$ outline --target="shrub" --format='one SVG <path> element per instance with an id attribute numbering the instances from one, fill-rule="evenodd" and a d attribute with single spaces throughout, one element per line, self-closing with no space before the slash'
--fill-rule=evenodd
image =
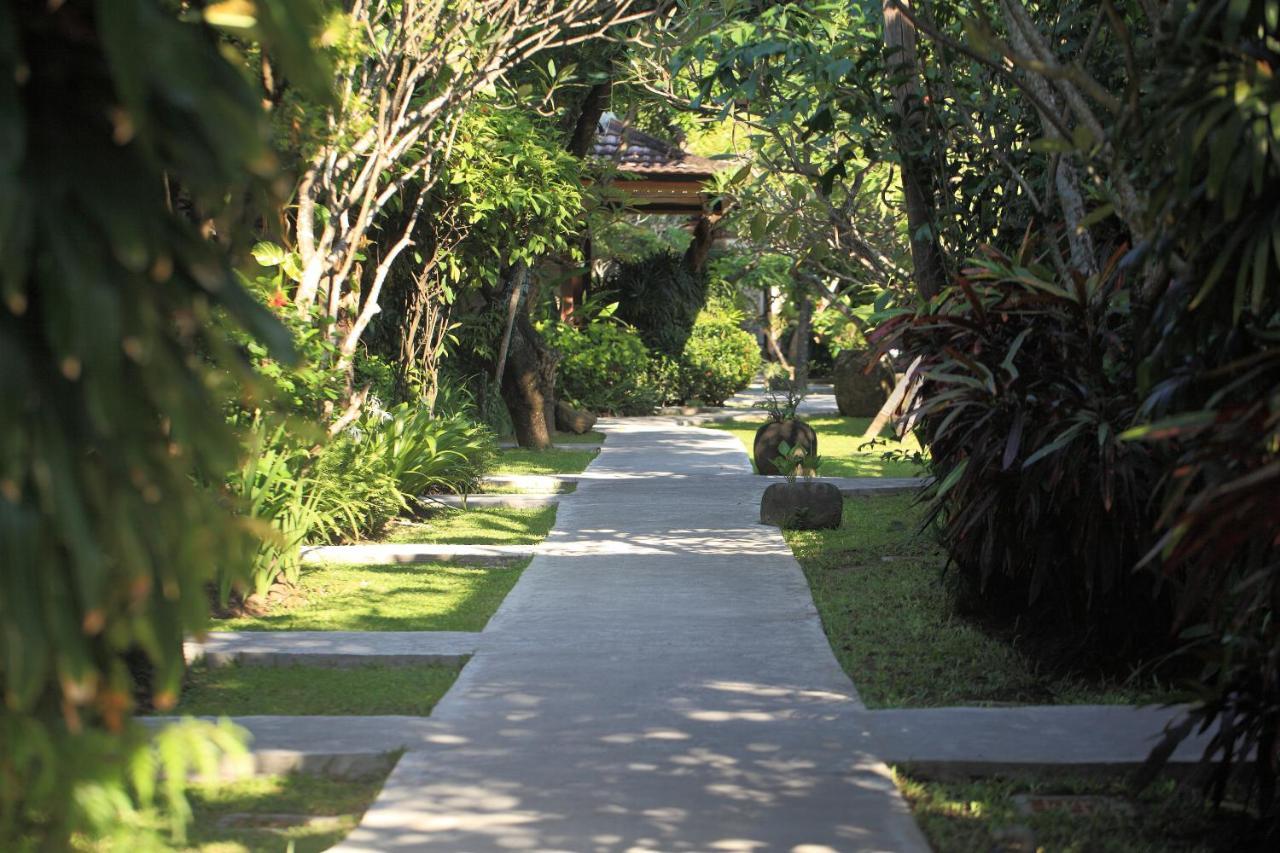
<path id="1" fill-rule="evenodd" d="M 316 497 L 305 474 L 311 455 L 291 437 L 283 424 L 269 431 L 262 419 L 257 419 L 247 429 L 247 442 L 243 465 L 228 477 L 227 492 L 238 499 L 240 511 L 249 519 L 258 543 L 245 573 L 232 563 L 220 564 L 217 580 L 219 601 L 225 605 L 233 588 L 246 579 L 255 594 L 263 595 L 279 577 L 296 584 L 300 563 L 300 547 L 322 522 L 316 510 Z"/>
<path id="2" fill-rule="evenodd" d="M 679 253 L 667 251 L 652 255 L 640 261 L 627 263 L 615 263 L 605 279 L 605 289 L 613 293 L 618 302 L 617 317 L 637 330 L 642 340 L 651 352 L 677 357 L 682 353 L 706 300 L 708 285 L 707 275 L 690 272 Z"/>
<path id="3" fill-rule="evenodd" d="M 382 530 L 406 505 L 385 455 L 371 451 L 367 432 L 352 430 L 334 437 L 317 455 L 308 487 L 312 492 L 318 521 L 312 537 L 324 541 L 340 541 L 346 539 L 358 539 Z"/>
<path id="4" fill-rule="evenodd" d="M 371 428 L 367 443 L 369 453 L 381 456 L 400 493 L 408 500 L 428 492 L 470 493 L 476 489 L 480 481 L 492 466 L 497 450 L 492 432 L 460 415 L 435 417 L 424 407 L 404 403 L 390 410 L 382 421 Z"/>
<path id="5" fill-rule="evenodd" d="M 1016 264 L 994 254 L 965 272 L 966 278 L 922 312 L 890 321 L 875 334 L 881 348 L 902 347 L 905 361 L 921 355 L 925 381 L 918 415 L 937 481 L 929 493 L 929 515 L 937 524 L 954 570 L 952 576 L 965 604 L 1078 650 L 1086 640 L 1112 655 L 1164 640 L 1172 613 L 1154 573 L 1132 571 L 1146 549 L 1155 517 L 1150 497 L 1161 471 L 1156 453 L 1119 438 L 1137 415 L 1136 363 L 1126 356 L 1132 326 L 1115 259 L 1102 273 L 1062 289 L 1047 270 L 1021 260 Z"/>
<path id="6" fill-rule="evenodd" d="M 682 396 L 685 401 L 696 399 L 710 405 L 722 405 L 724 400 L 746 387 L 762 367 L 762 361 L 755 337 L 740 328 L 731 318 L 704 313 L 695 325 L 686 343 L 680 360 L 682 377 Z"/>
<path id="7" fill-rule="evenodd" d="M 563 324 L 548 325 L 542 329 L 548 343 L 562 355 L 557 374 L 558 395 L 576 407 L 596 412 L 621 415 L 650 414 L 662 395 L 650 374 L 651 366 L 649 352 L 639 334 L 633 329 L 599 319 L 579 328 Z"/>

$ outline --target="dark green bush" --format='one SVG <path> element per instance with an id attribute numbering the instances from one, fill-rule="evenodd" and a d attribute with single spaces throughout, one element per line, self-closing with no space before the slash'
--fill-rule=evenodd
<path id="1" fill-rule="evenodd" d="M 573 406 L 595 412 L 620 415 L 641 415 L 651 413 L 659 400 L 658 388 L 650 376 L 650 358 L 648 350 L 636 330 L 603 320 L 586 323 L 582 328 L 557 323 L 543 328 L 548 343 L 562 355 L 557 374 L 558 394 Z"/>
<path id="2" fill-rule="evenodd" d="M 1052 643 L 1057 655 L 1091 646 L 1115 658 L 1151 649 L 1165 638 L 1174 615 L 1153 571 L 1132 571 L 1148 546 L 1156 514 L 1150 497 L 1161 471 L 1154 451 L 1120 439 L 1137 412 L 1135 364 L 1125 355 L 1132 330 L 1126 299 L 1117 297 L 1115 266 L 1067 290 L 1054 283 L 1051 272 L 1020 259 L 1017 264 L 998 257 L 965 271 L 968 280 L 948 291 L 925 311 L 889 322 L 874 335 L 881 348 L 900 347 L 906 362 L 922 356 L 925 380 L 919 417 L 938 482 L 929 493 L 929 512 L 948 551 L 963 604 Z"/>
<path id="3" fill-rule="evenodd" d="M 679 361 L 681 377 L 681 396 L 684 401 L 697 400 L 709 405 L 720 406 L 729 397 L 745 388 L 762 367 L 759 347 L 754 336 L 739 327 L 732 317 L 704 313 L 693 328 Z"/>
<path id="4" fill-rule="evenodd" d="M 707 298 L 708 276 L 690 271 L 679 253 L 668 251 L 650 256 L 640 261 L 615 263 L 605 279 L 605 289 L 613 294 L 618 303 L 617 317 L 635 328 L 651 352 L 677 358 L 681 354 Z"/>

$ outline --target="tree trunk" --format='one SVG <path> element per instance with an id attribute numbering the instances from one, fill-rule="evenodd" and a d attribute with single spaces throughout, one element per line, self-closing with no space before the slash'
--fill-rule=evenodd
<path id="1" fill-rule="evenodd" d="M 790 354 L 793 370 L 793 381 L 796 388 L 805 389 L 808 385 L 812 308 L 812 300 L 807 292 L 801 295 L 797 303 L 797 320 L 790 344 Z"/>
<path id="2" fill-rule="evenodd" d="M 913 278 L 918 294 L 927 299 L 939 293 L 946 282 L 945 265 L 936 233 L 930 162 L 920 152 L 924 142 L 924 119 L 918 86 L 920 74 L 915 25 L 899 10 L 899 6 L 910 8 L 910 0 L 883 0 L 884 40 L 888 55 L 889 71 L 899 79 L 892 88 L 900 125 L 896 138 L 913 261 Z"/>
<path id="3" fill-rule="evenodd" d="M 556 359 L 553 353 L 543 342 L 524 311 L 519 311 L 514 322 L 502 378 L 501 392 L 514 426 L 516 441 L 521 448 L 542 449 L 551 447 L 554 424 Z"/>
<path id="4" fill-rule="evenodd" d="M 720 217 L 715 214 L 704 214 L 697 219 L 693 232 L 693 238 L 684 256 L 684 263 L 689 270 L 696 274 L 701 274 L 705 269 L 714 242 L 716 225 Z"/>

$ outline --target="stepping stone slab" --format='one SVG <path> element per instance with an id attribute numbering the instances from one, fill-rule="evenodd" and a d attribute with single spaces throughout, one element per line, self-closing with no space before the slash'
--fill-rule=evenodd
<path id="1" fill-rule="evenodd" d="M 466 497 L 458 495 L 433 495 L 423 496 L 420 500 L 426 507 L 437 506 L 473 509 L 486 508 L 539 509 L 559 504 L 561 498 L 560 494 L 474 494 Z"/>
<path id="2" fill-rule="evenodd" d="M 538 551 L 532 546 L 418 544 L 382 543 L 366 543 L 362 544 L 319 546 L 304 548 L 301 556 L 304 563 L 339 563 L 363 565 L 445 562 L 461 565 L 491 567 L 516 564 L 533 556 Z"/>
<path id="3" fill-rule="evenodd" d="M 865 724 L 878 753 L 887 763 L 940 768 L 950 772 L 993 772 L 1005 769 L 1122 769 L 1141 766 L 1167 727 L 1186 713 L 1183 708 L 1082 705 L 1000 708 L 969 707 L 880 710 L 866 713 Z M 1208 739 L 1208 734 L 1191 736 L 1181 743 L 1170 758 L 1173 763 L 1197 763 Z"/>
<path id="4" fill-rule="evenodd" d="M 288 666 L 299 665 L 345 667 L 372 665 L 462 664 L 477 648 L 479 634 L 464 632 L 399 632 L 255 631 L 251 632 L 212 632 L 203 640 L 192 640 L 184 643 L 184 653 L 188 662 L 202 660 L 213 666 L 224 666 L 236 663 L 259 666 Z"/>

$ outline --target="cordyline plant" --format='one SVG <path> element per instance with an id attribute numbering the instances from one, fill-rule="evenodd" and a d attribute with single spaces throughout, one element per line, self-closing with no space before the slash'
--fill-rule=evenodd
<path id="1" fill-rule="evenodd" d="M 582 43 L 652 14 L 656 4 L 627 0 L 355 0 L 342 18 L 347 35 L 336 47 L 339 82 L 337 104 L 326 112 L 314 140 L 305 143 L 290 242 L 298 255 L 297 282 L 292 298 L 300 313 L 314 311 L 327 321 L 337 340 L 340 364 L 350 364 L 365 329 L 380 309 L 381 292 L 391 270 L 414 241 L 414 233 L 453 142 L 465 107 L 479 94 L 492 89 L 509 71 L 542 51 Z M 332 425 L 335 433 L 358 415 L 358 404 Z"/>
<path id="2" fill-rule="evenodd" d="M 936 47 L 996 74 L 1011 91 L 1033 107 L 1040 135 L 1021 160 L 1006 163 L 1037 215 L 1006 218 L 1004 252 L 992 250 L 929 306 L 884 324 L 876 337 L 885 348 L 896 344 L 926 367 L 920 422 L 939 478 L 932 501 L 948 550 L 989 606 L 1020 616 L 1019 601 L 999 594 L 1011 581 L 1029 613 L 1074 613 L 1101 637 L 1132 641 L 1166 619 L 1183 651 L 1202 659 L 1192 719 L 1152 756 L 1157 764 L 1196 724 L 1213 731 L 1206 758 L 1216 762 L 1213 790 L 1220 797 L 1235 769 L 1247 769 L 1272 843 L 1280 836 L 1280 637 L 1274 614 L 1280 602 L 1280 387 L 1277 373 L 1280 360 L 1280 130 L 1280 6 L 1270 0 L 1223 1 L 1133 6 L 1064 4 L 1051 15 L 1013 0 L 975 8 L 963 32 L 891 0 Z"/>

